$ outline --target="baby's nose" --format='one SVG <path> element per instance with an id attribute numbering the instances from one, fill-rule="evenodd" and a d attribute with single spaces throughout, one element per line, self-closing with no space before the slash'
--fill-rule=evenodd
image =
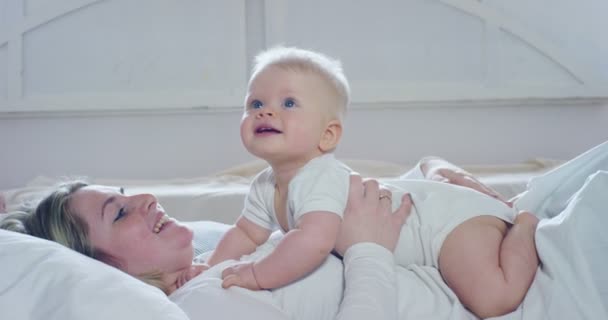
<path id="1" fill-rule="evenodd" d="M 258 118 L 268 117 L 272 117 L 276 114 L 272 111 L 269 110 L 265 110 L 260 112 L 255 116 Z"/>

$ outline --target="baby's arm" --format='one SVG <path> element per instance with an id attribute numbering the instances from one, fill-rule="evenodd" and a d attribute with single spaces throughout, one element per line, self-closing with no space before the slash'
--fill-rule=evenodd
<path id="1" fill-rule="evenodd" d="M 268 239 L 271 231 L 261 227 L 244 217 L 240 217 L 237 221 L 235 225 L 226 232 L 218 244 L 218 245 L 206 263 L 212 266 L 226 260 L 240 258 L 242 255 L 251 253 L 260 245 Z"/>
<path id="2" fill-rule="evenodd" d="M 328 212 L 318 211 L 304 214 L 300 219 L 295 228 L 288 232 L 279 243 L 272 253 L 260 261 L 253 263 L 247 263 L 228 268 L 221 274 L 224 279 L 223 286 L 228 287 L 235 285 L 253 289 L 271 289 L 280 287 L 290 283 L 308 274 L 321 264 L 334 248 L 339 230 L 341 219 L 338 215 Z"/>

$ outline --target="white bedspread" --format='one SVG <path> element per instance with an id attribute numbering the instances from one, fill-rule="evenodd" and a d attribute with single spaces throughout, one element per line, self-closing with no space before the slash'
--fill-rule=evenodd
<path id="1" fill-rule="evenodd" d="M 608 299 L 608 278 L 604 270 L 608 259 L 608 233 L 604 230 L 608 223 L 608 171 L 601 171 L 592 175 L 566 208 L 557 216 L 540 221 L 536 236 L 537 248 L 542 264 L 521 308 L 520 313 L 522 319 L 608 319 L 606 310 Z"/>
<path id="2" fill-rule="evenodd" d="M 536 235 L 536 244 L 542 264 L 521 308 L 515 315 L 523 319 L 608 319 L 608 276 L 604 270 L 608 260 L 608 233 L 604 230 L 608 224 L 608 159 L 608 141 L 541 177 L 531 180 L 528 193 L 516 203 L 517 208 L 531 210 L 544 218 L 539 224 Z M 504 317 L 510 319 L 516 317 Z"/>
<path id="3" fill-rule="evenodd" d="M 536 238 L 537 249 L 542 263 L 538 270 L 534 281 L 521 306 L 510 314 L 497 318 L 502 320 L 521 319 L 608 319 L 608 274 L 604 271 L 608 261 L 608 234 L 605 230 L 608 225 L 608 152 L 608 141 L 545 175 L 531 180 L 529 190 L 516 204 L 516 208 L 530 210 L 542 218 L 537 229 Z M 410 319 L 476 319 L 459 302 L 434 268 L 411 266 L 399 274 L 400 288 L 406 289 L 399 294 L 400 314 Z"/>

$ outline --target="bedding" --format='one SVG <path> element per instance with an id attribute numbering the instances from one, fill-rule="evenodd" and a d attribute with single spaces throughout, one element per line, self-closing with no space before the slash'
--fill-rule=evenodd
<path id="1" fill-rule="evenodd" d="M 608 261 L 608 236 L 603 229 L 608 223 L 606 194 L 608 190 L 608 171 L 600 171 L 591 175 L 581 189 L 574 195 L 566 208 L 559 214 L 551 218 L 541 220 L 536 235 L 537 251 L 543 264 L 540 268 L 521 308 L 521 318 L 532 319 L 608 319 L 608 280 L 605 274 L 605 266 Z"/>
<path id="2" fill-rule="evenodd" d="M 56 243 L 9 231 L 0 230 L 0 264 L 2 272 L 0 279 L 0 319 L 53 319 L 62 320 L 79 319 L 102 320 L 112 319 L 183 320 L 189 319 L 180 307 L 169 301 L 161 290 L 150 286 L 118 270 L 66 248 Z"/>
<path id="3" fill-rule="evenodd" d="M 502 192 L 508 191 L 515 194 L 523 190 L 529 178 L 536 177 L 530 183 L 530 189 L 515 205 L 520 209 L 533 209 L 542 217 L 537 232 L 537 244 L 542 264 L 523 304 L 514 312 L 499 319 L 571 319 L 576 318 L 607 319 L 608 278 L 602 270 L 607 261 L 608 237 L 602 229 L 608 222 L 608 217 L 605 213 L 608 184 L 608 172 L 597 172 L 599 167 L 608 171 L 608 142 L 553 171 L 549 171 L 555 163 L 549 165 L 532 163 L 504 168 L 479 167 L 467 169 Z M 112 268 L 45 240 L 0 230 L 0 261 L 4 276 L 0 281 L 0 311 L 10 319 L 43 318 L 70 319 L 124 319 L 187 319 L 186 315 L 160 291 Z M 164 181 L 142 181 L 91 179 L 91 182 L 125 186 L 128 192 L 150 192 L 155 194 L 170 214 L 188 222 L 195 231 L 195 250 L 199 253 L 213 248 L 230 223 L 234 221 L 239 213 L 251 177 L 259 164 L 253 163 L 204 178 Z M 399 307 L 407 308 L 418 318 L 475 319 L 472 315 L 460 304 L 435 270 L 412 266 L 408 277 L 398 281 L 407 281 L 411 296 Z M 14 210 L 24 201 L 35 200 L 45 193 L 56 180 L 42 177 L 19 189 L 3 191 L 8 211 Z M 365 161 L 351 166 L 365 176 L 397 176 L 407 171 L 409 167 Z M 205 233 L 200 230 L 212 230 Z"/>

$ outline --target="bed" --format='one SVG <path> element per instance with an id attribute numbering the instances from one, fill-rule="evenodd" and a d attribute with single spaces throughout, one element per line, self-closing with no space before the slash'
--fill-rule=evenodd
<path id="1" fill-rule="evenodd" d="M 601 234 L 603 225 L 608 225 L 608 216 L 603 217 L 598 213 L 607 207 L 601 195 L 608 191 L 608 174 L 594 174 L 598 167 L 608 169 L 608 143 L 604 143 L 569 167 L 567 175 L 554 175 L 552 169 L 562 164 L 562 161 L 539 159 L 520 164 L 497 166 L 469 166 L 465 168 L 509 198 L 525 190 L 531 178 L 542 176 L 548 177 L 531 181 L 530 188 L 537 191 L 519 203 L 522 209 L 538 210 L 543 218 L 537 233 L 537 244 L 543 264 L 528 295 L 519 309 L 503 319 L 608 318 L 608 278 L 601 269 L 608 258 L 608 236 L 598 242 L 584 234 Z M 47 241 L 0 230 L 0 263 L 3 273 L 0 283 L 0 308 L 4 319 L 33 319 L 46 318 L 69 319 L 188 319 L 188 314 L 160 292 L 112 268 Z M 196 253 L 211 250 L 230 223 L 234 222 L 240 211 L 252 176 L 265 166 L 262 162 L 253 162 L 224 170 L 216 174 L 198 178 L 165 180 L 127 180 L 90 177 L 88 182 L 123 186 L 130 193 L 148 192 L 155 194 L 170 215 L 189 224 L 195 231 L 194 245 Z M 1 191 L 2 208 L 10 212 L 29 201 L 35 201 L 59 180 L 52 177 L 38 177 L 21 188 Z M 470 319 L 474 317 L 449 295 L 430 301 L 421 301 L 419 318 Z M 409 170 L 411 165 L 364 160 L 345 160 L 348 165 L 365 177 L 397 177 Z M 560 196 L 559 185 L 576 185 L 581 187 L 574 200 Z M 445 291 L 439 274 L 424 274 L 432 279 L 431 285 Z M 571 219 L 573 215 L 584 215 L 586 219 Z M 547 187 L 549 181 L 553 189 Z"/>

